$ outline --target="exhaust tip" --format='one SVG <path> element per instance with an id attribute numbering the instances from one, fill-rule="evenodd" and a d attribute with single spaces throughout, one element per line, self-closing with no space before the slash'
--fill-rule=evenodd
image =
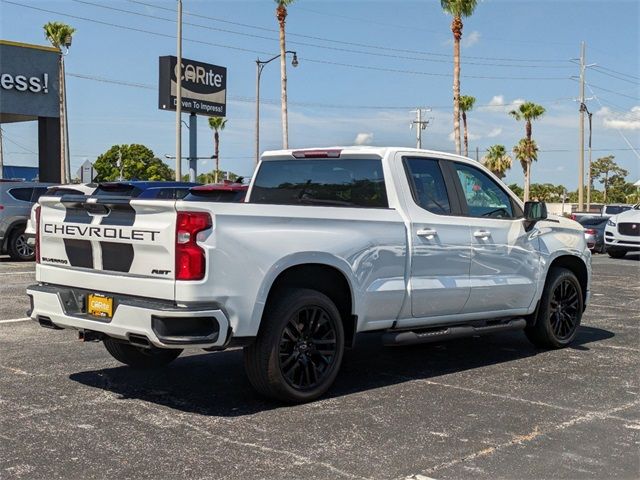
<path id="1" fill-rule="evenodd" d="M 39 323 L 41 327 L 57 330 L 62 330 L 62 328 L 54 324 L 50 318 L 50 317 L 39 315 L 37 317 L 38 324 Z"/>
<path id="2" fill-rule="evenodd" d="M 128 339 L 130 343 L 131 344 L 139 347 L 146 348 L 150 348 L 152 347 L 151 343 L 148 338 L 144 335 L 136 334 L 128 334 Z"/>

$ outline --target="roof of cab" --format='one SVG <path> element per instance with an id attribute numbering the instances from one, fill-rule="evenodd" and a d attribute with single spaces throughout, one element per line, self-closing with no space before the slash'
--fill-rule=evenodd
<path id="1" fill-rule="evenodd" d="M 382 158 L 391 153 L 398 152 L 403 152 L 434 156 L 434 157 L 455 160 L 461 160 L 475 162 L 473 159 L 450 153 L 440 151 L 397 146 L 378 147 L 372 146 L 334 146 L 330 147 L 320 147 L 265 151 L 260 158 L 265 161 L 278 160 L 304 159 L 304 153 L 329 152 L 333 153 L 340 152 L 335 156 L 330 154 L 325 157 L 321 157 L 313 155 L 306 158 L 369 158 L 373 155 L 377 157 Z"/>

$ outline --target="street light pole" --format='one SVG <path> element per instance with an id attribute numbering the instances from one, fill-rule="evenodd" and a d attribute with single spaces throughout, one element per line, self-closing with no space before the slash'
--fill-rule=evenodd
<path id="1" fill-rule="evenodd" d="M 582 103 L 579 110 L 583 113 L 587 113 L 588 119 L 589 128 L 588 147 L 588 162 L 587 183 L 587 187 L 586 210 L 590 212 L 591 200 L 591 185 L 592 181 L 591 177 L 592 155 L 592 113 L 588 109 L 585 103 Z"/>
<path id="2" fill-rule="evenodd" d="M 177 0 L 177 60 L 175 72 L 176 74 L 176 164 L 175 173 L 176 181 L 182 181 L 181 166 L 181 133 L 182 93 L 181 89 L 182 85 L 182 0 Z"/>
<path id="3" fill-rule="evenodd" d="M 260 58 L 256 59 L 256 110 L 255 133 L 255 158 L 256 164 L 259 162 L 260 152 L 260 82 L 262 71 L 267 64 L 281 57 L 281 53 L 265 61 L 261 61 Z M 299 64 L 296 51 L 291 51 L 287 50 L 285 54 L 289 53 L 293 55 L 292 62 L 292 66 L 296 68 Z"/>

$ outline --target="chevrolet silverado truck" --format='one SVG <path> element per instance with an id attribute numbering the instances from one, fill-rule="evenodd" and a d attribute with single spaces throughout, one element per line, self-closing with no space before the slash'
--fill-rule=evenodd
<path id="1" fill-rule="evenodd" d="M 160 367 L 176 359 L 184 349 L 195 347 L 209 351 L 243 346 L 246 373 L 252 385 L 262 394 L 286 402 L 307 402 L 325 393 L 338 374 L 345 348 L 353 347 L 358 332 L 382 331 L 383 344 L 395 346 L 521 329 L 535 345 L 546 348 L 565 348 L 574 338 L 589 298 L 591 258 L 581 226 L 572 220 L 548 216 L 543 202 L 522 203 L 497 177 L 473 160 L 445 153 L 404 148 L 345 147 L 341 148 L 271 151 L 263 154 L 243 203 L 215 203 L 200 195 L 177 201 L 68 195 L 41 198 L 37 219 L 37 284 L 27 288 L 31 301 L 30 317 L 44 327 L 77 329 L 81 339 L 103 341 L 108 352 L 119 361 L 136 368 Z"/>

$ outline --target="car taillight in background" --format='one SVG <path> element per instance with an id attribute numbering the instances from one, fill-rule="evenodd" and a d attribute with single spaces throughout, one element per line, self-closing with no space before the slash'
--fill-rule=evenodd
<path id="1" fill-rule="evenodd" d="M 595 235 L 597 234 L 597 230 L 593 229 L 584 229 L 584 231 L 586 234 Z"/>
<path id="2" fill-rule="evenodd" d="M 205 274 L 206 260 L 204 250 L 197 245 L 197 234 L 212 227 L 212 220 L 209 213 L 201 212 L 178 212 L 177 217 L 175 244 L 176 250 L 175 254 L 176 264 L 176 280 L 200 280 L 204 278 Z"/>
<path id="3" fill-rule="evenodd" d="M 35 259 L 36 263 L 40 263 L 40 221 L 41 207 L 42 206 L 38 205 L 35 210 L 36 223 L 35 228 L 36 229 L 35 234 Z"/>

